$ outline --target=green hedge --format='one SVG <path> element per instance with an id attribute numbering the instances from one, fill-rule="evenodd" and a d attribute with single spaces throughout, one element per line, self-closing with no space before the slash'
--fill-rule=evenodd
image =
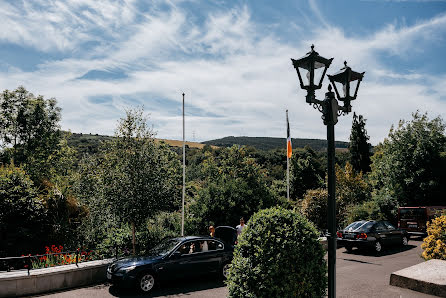
<path id="1" fill-rule="evenodd" d="M 240 236 L 234 253 L 234 257 L 227 282 L 230 297 L 323 297 L 326 292 L 326 263 L 324 259 L 325 252 L 318 240 L 318 234 L 313 225 L 298 212 L 276 207 L 269 209 L 262 210 L 252 216 L 243 232 Z"/>

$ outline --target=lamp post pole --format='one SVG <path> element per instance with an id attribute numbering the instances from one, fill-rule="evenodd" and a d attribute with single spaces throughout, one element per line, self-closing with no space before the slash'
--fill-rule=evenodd
<path id="1" fill-rule="evenodd" d="M 336 289 L 336 211 L 336 206 L 335 185 L 336 181 L 335 176 L 335 133 L 334 129 L 335 123 L 331 116 L 333 115 L 333 106 L 332 101 L 335 100 L 333 92 L 330 91 L 326 93 L 325 104 L 326 112 L 324 116 L 326 120 L 324 121 L 327 127 L 327 161 L 328 183 L 328 208 L 327 212 L 328 218 L 328 297 L 335 297 Z"/>
<path id="2" fill-rule="evenodd" d="M 185 194 L 185 113 L 184 108 L 185 104 L 184 101 L 185 93 L 183 93 L 182 95 L 183 97 L 182 106 L 182 110 L 183 130 L 183 177 L 182 198 L 182 210 L 181 229 L 181 236 L 184 236 L 184 214 Z"/>
<path id="3" fill-rule="evenodd" d="M 314 50 L 314 45 L 311 45 L 311 51 L 301 58 L 296 60 L 291 58 L 292 63 L 297 72 L 301 88 L 307 91 L 306 102 L 322 113 L 322 118 L 327 128 L 327 154 L 328 196 L 327 217 L 328 233 L 327 237 L 328 243 L 328 298 L 334 298 L 336 295 L 336 244 L 337 237 L 336 230 L 337 226 L 336 224 L 335 167 L 335 140 L 334 127 L 338 120 L 338 116 L 345 115 L 351 112 L 351 101 L 356 99 L 359 85 L 363 78 L 364 72 L 361 73 L 354 71 L 344 62 L 345 67 L 333 75 L 328 75 L 331 83 L 328 87 L 324 100 L 318 100 L 315 95 L 315 91 L 321 88 L 325 74 L 333 59 L 328 59 L 321 56 Z M 342 88 L 343 94 L 341 95 L 335 83 L 342 84 Z M 320 75 L 317 81 L 315 75 L 316 70 Z M 338 100 L 343 103 L 342 107 L 338 104 Z M 350 85 L 356 83 L 356 89 Z M 335 92 L 331 91 L 333 86 Z M 354 94 L 349 93 L 354 90 Z"/>

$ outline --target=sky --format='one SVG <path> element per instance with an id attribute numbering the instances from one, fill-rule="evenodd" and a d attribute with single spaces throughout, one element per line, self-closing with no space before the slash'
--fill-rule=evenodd
<path id="1" fill-rule="evenodd" d="M 410 120 L 415 111 L 427 112 L 430 118 L 440 116 L 446 121 L 446 1 L 300 0 L 207 1 L 69 0 L 34 1 L 2 0 L 0 7 L 0 88 L 12 90 L 21 85 L 34 94 L 56 99 L 62 110 L 61 128 L 74 132 L 113 135 L 118 119 L 125 116 L 125 109 L 143 106 L 159 138 L 182 139 L 182 93 L 185 92 L 186 136 L 187 141 L 203 141 L 228 136 L 255 136 L 286 137 L 285 110 L 289 110 L 291 137 L 326 139 L 326 131 L 320 112 L 305 103 L 305 92 L 300 89 L 298 78 L 290 60 L 300 58 L 308 52 L 312 43 L 321 56 L 334 59 L 327 73 L 332 74 L 338 71 L 346 60 L 353 70 L 366 73 L 360 86 L 357 99 L 352 102 L 352 111 L 364 116 L 371 143 L 375 146 L 388 135 L 391 125 L 397 125 L 400 119 Z M 352 122 L 352 114 L 340 117 L 336 129 L 336 140 L 348 141 Z M 326 77 L 322 89 L 315 93 L 322 100 L 329 84 Z"/>

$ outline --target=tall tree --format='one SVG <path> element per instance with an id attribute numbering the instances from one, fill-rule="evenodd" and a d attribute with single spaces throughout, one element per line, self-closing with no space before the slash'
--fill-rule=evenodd
<path id="1" fill-rule="evenodd" d="M 77 186 L 78 193 L 91 206 L 92 216 L 100 217 L 97 223 L 108 224 L 108 220 L 117 221 L 118 225 L 128 223 L 132 226 L 133 249 L 135 253 L 135 230 L 141 227 L 159 211 L 179 206 L 180 164 L 175 153 L 164 144 L 155 142 L 153 130 L 147 126 L 147 119 L 144 115 L 143 109 L 135 109 L 126 111 L 126 117 L 120 120 L 116 130 L 114 139 L 104 144 L 102 156 L 87 164 L 86 168 L 81 167 L 84 173 L 92 170 L 95 175 L 86 177 L 80 181 L 81 185 Z M 103 218 L 104 214 L 112 216 Z M 95 183 L 93 187 L 88 183 Z"/>
<path id="2" fill-rule="evenodd" d="M 387 138 L 382 143 L 378 145 L 375 153 L 372 158 L 372 172 L 370 176 L 372 183 L 377 190 L 383 188 L 389 191 L 390 195 L 396 198 L 401 206 L 409 205 L 416 206 L 435 204 L 444 204 L 445 190 L 443 186 L 446 182 L 444 173 L 444 159 L 442 153 L 446 147 L 445 124 L 440 117 L 430 120 L 427 115 L 416 112 L 411 121 L 401 120 L 396 130 L 392 127 Z"/>
<path id="3" fill-rule="evenodd" d="M 324 182 L 324 169 L 315 151 L 313 151 L 311 147 L 307 146 L 302 150 L 294 150 L 293 155 L 290 161 L 291 174 L 290 177 L 290 194 L 292 199 L 301 199 L 307 190 L 319 188 L 323 186 Z"/>
<path id="4" fill-rule="evenodd" d="M 371 161 L 370 157 L 371 155 L 370 153 L 371 145 L 372 144 L 368 143 L 369 137 L 365 128 L 366 119 L 364 119 L 362 115 L 357 116 L 355 112 L 353 115 L 353 120 L 350 138 L 349 150 L 351 155 L 350 162 L 353 167 L 354 171 L 366 173 L 371 171 L 370 167 Z"/>
<path id="5" fill-rule="evenodd" d="M 17 165 L 23 165 L 25 169 L 32 179 L 39 184 L 45 179 L 49 179 L 51 168 L 52 170 L 57 163 L 62 152 L 65 158 L 69 155 L 73 153 L 68 150 L 64 150 L 66 143 L 62 142 L 63 138 L 59 125 L 61 109 L 57 106 L 57 102 L 54 98 L 46 99 L 42 96 L 35 96 L 23 87 L 19 87 L 12 91 L 6 90 L 1 93 L 0 98 L 0 143 L 2 150 L 0 157 L 3 163 L 7 163 L 12 162 Z"/>

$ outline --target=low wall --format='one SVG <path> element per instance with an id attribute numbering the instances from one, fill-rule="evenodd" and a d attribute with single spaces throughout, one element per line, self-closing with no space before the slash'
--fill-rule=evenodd
<path id="1" fill-rule="evenodd" d="M 111 263 L 112 259 L 94 261 L 79 263 L 78 266 L 74 264 L 41 269 L 30 270 L 30 276 L 26 270 L 12 272 L 0 273 L 0 297 L 5 297 L 29 295 L 37 294 L 93 284 L 106 281 L 106 272 L 107 266 Z"/>

